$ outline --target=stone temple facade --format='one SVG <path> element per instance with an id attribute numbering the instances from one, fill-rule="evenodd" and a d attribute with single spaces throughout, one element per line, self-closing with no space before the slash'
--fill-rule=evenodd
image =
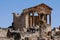
<path id="1" fill-rule="evenodd" d="M 52 29 L 51 26 L 51 14 L 52 8 L 51 8 L 45 4 L 43 2 L 42 4 L 29 8 L 22 10 L 24 11 L 20 14 L 16 13 L 18 14 L 14 13 L 13 14 L 13 19 L 12 26 L 10 26 L 7 28 L 0 28 L 0 40 L 60 40 L 60 27 Z"/>

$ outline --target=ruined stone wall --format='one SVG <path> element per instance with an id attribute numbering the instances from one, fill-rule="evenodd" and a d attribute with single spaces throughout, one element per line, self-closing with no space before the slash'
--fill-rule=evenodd
<path id="1" fill-rule="evenodd" d="M 14 13 L 13 16 L 13 17 L 14 29 L 18 29 L 19 25 L 19 23 L 20 15 L 18 15 Z"/>
<path id="2" fill-rule="evenodd" d="M 18 29 L 22 30 L 22 29 L 25 25 L 25 17 L 21 15 L 13 14 L 13 17 L 14 29 L 18 30 Z"/>
<path id="3" fill-rule="evenodd" d="M 0 29 L 0 37 L 6 37 L 7 35 L 7 33 L 8 29 Z"/>
<path id="4" fill-rule="evenodd" d="M 51 25 L 47 24 L 46 26 L 46 30 L 44 31 L 48 32 L 51 31 Z"/>
<path id="5" fill-rule="evenodd" d="M 0 40 L 15 40 L 12 38 L 7 38 L 7 36 L 8 28 L 1 28 L 0 31 Z"/>
<path id="6" fill-rule="evenodd" d="M 0 36 L 0 40 L 15 40 L 13 38 L 1 37 Z"/>

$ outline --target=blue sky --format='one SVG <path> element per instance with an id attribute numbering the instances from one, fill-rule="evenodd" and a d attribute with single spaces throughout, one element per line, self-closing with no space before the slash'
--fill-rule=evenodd
<path id="1" fill-rule="evenodd" d="M 60 24 L 60 0 L 0 0 L 0 27 L 6 28 L 6 27 L 10 26 L 13 20 L 13 15 L 12 14 L 13 12 L 20 13 L 21 13 L 23 9 L 35 6 L 39 4 L 44 3 L 51 7 L 52 9 L 53 7 L 52 14 L 52 27 L 58 27 Z"/>

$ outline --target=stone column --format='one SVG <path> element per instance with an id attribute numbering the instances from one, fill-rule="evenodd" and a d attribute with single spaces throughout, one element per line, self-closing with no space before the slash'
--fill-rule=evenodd
<path id="1" fill-rule="evenodd" d="M 47 14 L 45 14 L 44 17 L 45 22 L 47 23 Z"/>
<path id="2" fill-rule="evenodd" d="M 40 20 L 40 14 L 38 14 L 39 18 L 39 22 Z"/>
<path id="3" fill-rule="evenodd" d="M 25 20 L 26 28 L 30 27 L 29 26 L 29 14 L 28 12 L 25 16 Z"/>
<path id="4" fill-rule="evenodd" d="M 29 18 L 28 22 L 29 20 L 29 27 L 30 25 L 30 13 L 28 13 L 29 17 L 28 20 Z"/>
<path id="5" fill-rule="evenodd" d="M 33 26 L 35 26 L 35 21 L 34 17 L 34 12 L 32 12 L 32 16 L 33 16 L 32 18 Z"/>
<path id="6" fill-rule="evenodd" d="M 51 14 L 49 14 L 49 23 L 51 26 Z"/>
<path id="7" fill-rule="evenodd" d="M 46 15 L 46 24 L 47 22 L 47 13 Z"/>
<path id="8" fill-rule="evenodd" d="M 32 27 L 33 26 L 32 21 L 32 16 L 30 16 L 30 27 Z"/>

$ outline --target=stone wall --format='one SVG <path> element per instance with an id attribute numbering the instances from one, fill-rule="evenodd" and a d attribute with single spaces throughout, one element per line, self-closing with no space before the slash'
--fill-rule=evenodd
<path id="1" fill-rule="evenodd" d="M 15 14 L 14 12 L 13 17 L 14 29 L 19 30 L 17 29 L 23 30 L 23 28 L 25 25 L 25 17 L 21 15 Z"/>
<path id="2" fill-rule="evenodd" d="M 8 29 L 2 28 L 4 29 L 0 29 L 0 37 L 6 37 L 7 35 L 7 33 Z"/>
<path id="3" fill-rule="evenodd" d="M 0 40 L 15 40 L 13 38 L 1 37 L 0 36 Z"/>

